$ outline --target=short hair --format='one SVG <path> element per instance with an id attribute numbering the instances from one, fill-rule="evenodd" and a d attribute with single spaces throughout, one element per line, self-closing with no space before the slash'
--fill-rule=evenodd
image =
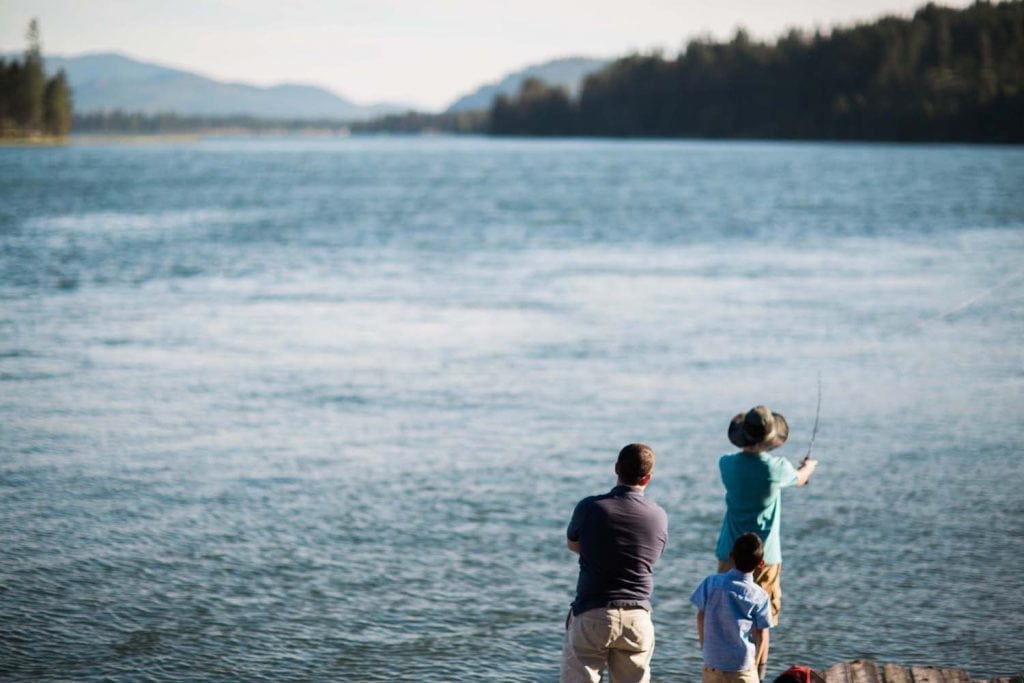
<path id="1" fill-rule="evenodd" d="M 634 443 L 626 446 L 621 449 L 618 455 L 616 471 L 623 484 L 636 486 L 640 484 L 643 478 L 652 472 L 655 461 L 655 453 L 650 447 L 644 444 Z"/>
<path id="2" fill-rule="evenodd" d="M 763 558 L 763 545 L 761 539 L 756 533 L 748 532 L 738 537 L 734 543 L 731 554 L 735 565 L 737 569 L 745 573 L 750 572 L 757 568 Z"/>

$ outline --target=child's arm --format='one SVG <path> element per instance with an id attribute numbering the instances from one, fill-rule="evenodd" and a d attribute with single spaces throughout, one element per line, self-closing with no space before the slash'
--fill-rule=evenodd
<path id="1" fill-rule="evenodd" d="M 759 666 L 767 663 L 770 638 L 770 629 L 753 628 L 751 633 L 755 646 L 755 663 Z"/>
<path id="2" fill-rule="evenodd" d="M 698 610 L 697 617 L 697 629 L 699 642 L 701 649 L 703 649 L 704 637 L 704 610 Z"/>

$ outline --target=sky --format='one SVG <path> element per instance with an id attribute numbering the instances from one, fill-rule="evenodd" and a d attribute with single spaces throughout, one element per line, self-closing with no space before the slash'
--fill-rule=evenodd
<path id="1" fill-rule="evenodd" d="M 25 30 L 31 18 L 39 18 L 44 53 L 69 57 L 91 52 L 113 52 L 223 80 L 266 86 L 282 83 L 304 83 L 323 87 L 360 104 L 391 102 L 439 112 L 458 97 L 525 66 L 567 56 L 614 58 L 633 52 L 659 50 L 673 56 L 691 38 L 704 35 L 723 40 L 743 26 L 754 38 L 773 39 L 793 26 L 810 30 L 873 20 L 885 14 L 908 16 L 926 0 L 635 0 L 608 2 L 601 0 L 174 0 L 0 0 L 0 51 L 22 51 L 25 46 Z M 940 1 L 946 6 L 967 6 L 969 0 Z"/>

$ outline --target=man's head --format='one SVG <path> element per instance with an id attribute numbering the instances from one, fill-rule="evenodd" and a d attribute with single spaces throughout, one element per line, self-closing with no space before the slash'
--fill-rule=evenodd
<path id="1" fill-rule="evenodd" d="M 740 571 L 746 573 L 752 572 L 763 564 L 763 545 L 758 535 L 751 532 L 739 536 L 734 543 L 731 553 L 735 567 Z"/>
<path id="2" fill-rule="evenodd" d="M 646 486 L 651 477 L 655 461 L 655 453 L 648 445 L 634 443 L 623 447 L 619 453 L 615 468 L 620 483 L 629 486 Z"/>

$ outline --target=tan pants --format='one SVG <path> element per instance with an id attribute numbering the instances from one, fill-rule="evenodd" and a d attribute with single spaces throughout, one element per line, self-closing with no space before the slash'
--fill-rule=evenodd
<path id="1" fill-rule="evenodd" d="M 702 683 L 760 683 L 758 674 L 756 668 L 752 668 L 741 672 L 726 672 L 711 668 L 705 664 L 703 668 L 702 677 Z"/>
<path id="2" fill-rule="evenodd" d="M 655 646 L 654 629 L 650 613 L 643 609 L 597 608 L 569 618 L 564 640 L 559 683 L 598 683 L 606 666 L 609 672 L 610 683 L 648 683 L 650 676 L 649 666 Z"/>
<path id="3" fill-rule="evenodd" d="M 768 593 L 770 600 L 773 626 L 777 626 L 779 622 L 779 614 L 781 610 L 781 564 L 766 565 L 753 571 L 753 580 Z M 735 567 L 731 558 L 727 561 L 718 561 L 718 573 L 724 573 Z"/>

